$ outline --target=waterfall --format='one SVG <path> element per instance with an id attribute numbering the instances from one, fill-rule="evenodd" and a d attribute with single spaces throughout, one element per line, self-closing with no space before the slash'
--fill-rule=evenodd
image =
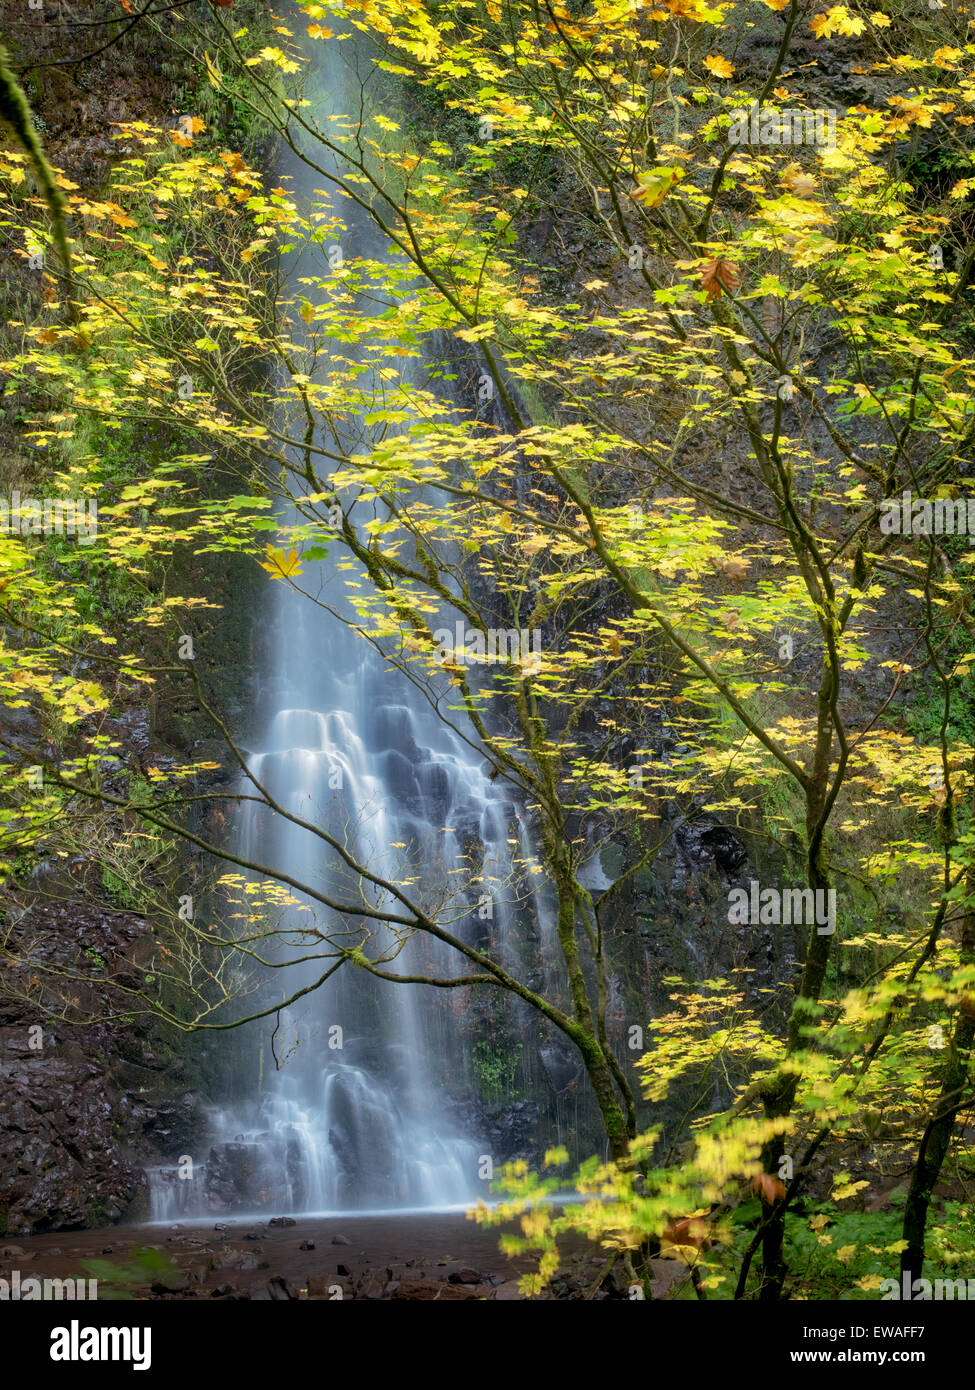
<path id="1" fill-rule="evenodd" d="M 210 1152 L 187 1179 L 170 1167 L 150 1172 L 151 1216 L 158 1221 L 222 1211 L 291 1213 L 453 1206 L 487 1194 L 478 1141 L 451 1120 L 450 1096 L 470 1091 L 470 1061 L 458 1030 L 455 991 L 382 982 L 352 965 L 343 965 L 332 979 L 281 1014 L 271 1050 L 266 1043 L 274 1022 L 247 1025 L 253 1053 L 253 1028 L 262 1027 L 263 1071 L 246 1100 L 215 1112 Z M 425 901 L 443 901 L 451 931 L 478 941 L 489 918 L 492 947 L 501 961 L 512 959 L 514 860 L 531 855 L 524 815 L 478 752 L 442 723 L 413 685 L 335 615 L 351 615 L 343 593 L 346 574 L 333 570 L 331 556 L 315 577 L 316 604 L 279 581 L 270 583 L 270 608 L 256 620 L 270 626 L 263 648 L 268 669 L 257 674 L 269 712 L 263 735 L 247 766 L 281 806 L 334 836 L 373 874 L 394 881 L 410 878 Z M 234 814 L 233 851 L 279 869 L 319 891 L 346 902 L 362 892 L 377 905 L 377 889 L 357 883 L 318 836 L 261 806 L 244 802 Z M 289 963 L 316 951 L 307 931 L 315 915 L 323 932 L 363 926 L 306 900 L 283 917 L 270 988 L 277 999 L 320 976 L 323 962 Z M 413 938 L 384 968 L 401 973 L 464 975 L 471 969 L 466 959 L 441 942 Z M 334 43 L 327 46 L 309 94 L 336 112 L 358 109 L 359 91 Z M 383 249 L 367 217 L 349 220 L 349 243 L 378 258 Z M 543 925 L 553 916 L 540 875 L 529 873 L 524 893 Z M 369 923 L 368 956 L 387 955 L 398 939 L 383 924 Z M 295 161 L 289 170 L 296 193 L 309 197 L 322 180 Z M 464 886 L 473 862 L 482 882 Z"/>
<path id="2" fill-rule="evenodd" d="M 150 1174 L 153 1220 L 225 1210 L 326 1211 L 452 1206 L 484 1196 L 477 1144 L 454 1129 L 445 1111 L 446 1086 L 467 1082 L 467 1060 L 448 1028 L 453 1015 L 429 986 L 386 984 L 345 965 L 336 976 L 283 1014 L 274 1065 L 248 1103 L 216 1112 L 210 1156 L 187 1181 L 168 1168 Z M 478 904 L 490 902 L 492 940 L 504 960 L 511 921 L 509 894 L 497 890 L 512 874 L 509 838 L 524 839 L 523 816 L 490 779 L 486 764 L 432 714 L 410 704 L 411 687 L 344 625 L 282 585 L 275 588 L 274 638 L 289 694 L 270 720 L 262 749 L 251 756 L 250 769 L 280 805 L 337 836 L 373 874 L 398 879 L 407 860 L 433 891 L 458 900 L 450 875 L 475 845 L 483 882 L 467 913 L 452 929 L 470 938 L 477 933 Z M 335 872 L 334 857 L 314 834 L 251 802 L 238 811 L 235 847 L 245 859 L 259 859 L 330 895 L 350 897 L 351 875 Z M 465 974 L 464 958 L 440 943 L 410 941 L 388 969 Z M 334 930 L 337 921 L 318 905 L 292 911 L 278 927 L 290 945 L 288 960 L 310 953 L 307 930 L 313 907 L 324 930 Z M 321 974 L 321 961 L 287 966 L 284 975 L 291 990 Z M 374 924 L 369 955 L 395 944 L 391 931 Z M 451 916 L 464 912 L 463 903 L 453 902 Z"/>

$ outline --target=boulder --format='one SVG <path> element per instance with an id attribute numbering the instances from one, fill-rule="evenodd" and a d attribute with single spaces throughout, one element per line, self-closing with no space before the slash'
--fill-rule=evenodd
<path id="1" fill-rule="evenodd" d="M 443 1301 L 476 1300 L 478 1296 L 475 1292 L 467 1287 L 431 1279 L 400 1283 L 390 1297 L 395 1300 Z"/>

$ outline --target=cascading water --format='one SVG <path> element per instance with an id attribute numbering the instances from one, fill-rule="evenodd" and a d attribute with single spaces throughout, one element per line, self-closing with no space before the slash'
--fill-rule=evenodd
<path id="1" fill-rule="evenodd" d="M 248 1101 L 214 1114 L 211 1153 L 189 1180 L 174 1168 L 150 1172 L 151 1217 L 159 1221 L 223 1210 L 330 1211 L 446 1206 L 468 1202 L 486 1192 L 478 1170 L 479 1146 L 449 1119 L 448 1086 L 463 1090 L 469 1068 L 444 991 L 424 986 L 387 984 L 345 965 L 331 979 L 280 1015 L 270 1065 Z M 450 901 L 450 929 L 472 941 L 483 928 L 477 907 L 490 900 L 491 942 L 503 960 L 514 914 L 510 891 L 515 857 L 531 857 L 524 819 L 473 749 L 442 723 L 414 687 L 334 614 L 347 614 L 341 574 L 323 580 L 326 607 L 274 583 L 264 688 L 270 691 L 271 717 L 249 770 L 283 808 L 335 836 L 371 874 L 397 882 L 409 877 L 426 896 Z M 261 806 L 244 803 L 235 814 L 234 850 L 245 859 L 275 866 L 330 897 L 348 901 L 361 891 L 378 905 L 379 890 L 358 882 L 319 837 Z M 278 996 L 314 982 L 329 962 L 286 963 L 316 952 L 307 931 L 314 913 L 323 932 L 362 929 L 364 918 L 343 920 L 307 900 L 279 923 Z M 384 968 L 402 974 L 463 975 L 470 966 L 450 947 L 428 939 L 408 941 Z M 316 97 L 338 110 L 351 99 L 345 65 L 332 49 L 317 77 Z M 383 924 L 369 923 L 368 956 L 389 958 L 399 939 Z M 543 886 L 530 876 L 526 888 L 543 928 L 549 916 Z M 368 255 L 382 254 L 367 222 L 349 227 Z M 296 164 L 292 188 L 309 196 L 318 179 Z M 455 890 L 475 862 L 479 887 Z"/>
<path id="2" fill-rule="evenodd" d="M 456 1133 L 444 1115 L 445 1084 L 464 1080 L 450 1070 L 465 1065 L 429 986 L 383 984 L 345 966 L 338 974 L 284 1014 L 275 1052 L 281 1063 L 249 1105 L 216 1113 L 211 1157 L 189 1182 L 172 1169 L 152 1173 L 153 1220 L 228 1208 L 319 1211 L 455 1205 L 479 1196 L 477 1145 Z M 511 907 L 499 886 L 510 878 L 509 837 L 521 834 L 520 818 L 461 740 L 420 709 L 390 701 L 391 674 L 382 659 L 338 622 L 282 586 L 277 592 L 274 626 L 282 671 L 297 667 L 287 705 L 272 716 L 264 749 L 249 760 L 252 773 L 282 806 L 337 836 L 374 875 L 402 877 L 404 845 L 424 876 L 450 893 L 450 873 L 476 844 L 483 882 L 480 898 L 492 898 L 492 934 L 503 955 Z M 327 892 L 348 894 L 349 874 L 321 876 L 325 848 L 318 837 L 260 806 L 241 810 L 236 847 L 242 857 L 280 866 L 295 878 Z M 464 973 L 459 956 L 448 947 L 410 942 L 394 959 L 396 972 Z M 323 964 L 288 966 L 288 989 L 318 977 Z M 391 931 L 375 925 L 369 954 L 396 944 Z M 307 931 L 309 913 L 298 910 L 277 930 Z"/>

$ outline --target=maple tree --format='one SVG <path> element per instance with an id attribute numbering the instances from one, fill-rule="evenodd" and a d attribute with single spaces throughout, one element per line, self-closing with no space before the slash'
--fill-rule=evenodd
<path id="1" fill-rule="evenodd" d="M 546 994 L 456 927 L 470 907 L 461 888 L 426 899 L 411 877 L 378 877 L 319 825 L 322 842 L 396 906 L 355 911 L 450 944 L 470 972 L 436 984 L 494 986 L 527 1003 L 578 1048 L 599 1104 L 612 1159 L 587 1166 L 577 1182 L 600 1199 L 558 1212 L 538 1202 L 564 1179 L 514 1170 L 511 1202 L 482 1220 L 521 1216 L 541 1287 L 558 1267 L 558 1236 L 579 1228 L 614 1246 L 637 1281 L 648 1240 L 687 1252 L 700 1295 L 730 1280 L 714 1248 L 732 1245 L 732 1211 L 751 1192 L 761 1208 L 754 1233 L 736 1247 L 733 1296 L 781 1297 L 787 1281 L 786 1218 L 819 1151 L 862 1132 L 865 1113 L 897 1115 L 890 1151 L 916 1150 L 900 1254 L 906 1271 L 921 1271 L 930 1198 L 971 1093 L 967 1067 L 975 1026 L 970 723 L 959 715 L 973 659 L 969 550 L 928 529 L 911 537 L 880 525 L 890 499 L 955 497 L 974 455 L 970 216 L 975 57 L 964 14 L 933 13 L 902 52 L 899 17 L 775 0 L 777 55 L 758 82 L 718 51 L 741 4 L 699 0 L 459 3 L 302 3 L 310 43 L 364 44 L 376 68 L 463 122 L 470 139 L 420 143 L 380 109 L 324 115 L 300 93 L 305 54 L 290 29 L 254 53 L 227 15 L 218 35 L 199 31 L 208 83 L 251 107 L 323 185 L 311 207 L 209 141 L 200 119 L 170 133 L 128 123 L 109 193 L 97 201 L 58 179 L 72 225 L 73 285 L 46 269 L 53 296 L 4 369 L 37 392 L 33 445 L 60 459 L 82 419 L 163 424 L 188 444 L 123 481 L 88 565 L 137 576 L 144 590 L 126 648 L 84 608 L 85 570 L 70 579 L 28 537 L 2 537 L 3 621 L 21 637 L 0 650 L 0 681 L 7 701 L 53 712 L 73 747 L 46 766 L 43 791 L 24 772 L 7 839 L 21 849 L 87 799 L 201 847 L 251 876 L 223 878 L 225 892 L 270 912 L 300 893 L 330 910 L 337 904 L 269 864 L 246 862 L 188 828 L 181 790 L 206 764 L 152 776 L 136 797 L 107 790 L 101 765 L 118 751 L 98 730 L 111 691 L 77 669 L 82 653 L 132 687 L 187 678 L 243 768 L 240 749 L 186 665 L 147 663 L 135 635 L 176 636 L 199 601 L 167 594 L 155 577 L 174 547 L 241 553 L 315 602 L 315 566 L 347 564 L 354 628 L 408 676 L 532 811 L 538 850 L 522 866 L 551 884 L 563 978 Z M 838 931 L 810 929 L 800 964 L 771 1009 L 736 975 L 678 989 L 637 1068 L 649 1109 L 692 1095 L 677 1134 L 644 1127 L 609 1024 L 613 910 L 672 837 L 667 802 L 779 846 L 794 878 L 815 893 L 839 888 Z M 790 45 L 798 32 L 862 40 L 885 97 L 839 114 L 832 144 L 731 144 L 723 136 L 740 108 L 809 109 Z M 527 241 L 560 179 L 586 214 L 592 267 L 571 300 L 551 293 Z M 434 637 L 446 612 L 473 631 L 541 629 L 544 649 L 483 672 L 449 659 Z M 286 248 L 342 246 L 347 206 L 380 230 L 390 256 L 347 255 L 287 286 L 269 280 L 265 266 Z M 5 154 L 3 225 L 28 256 L 51 238 L 19 150 Z M 233 932 L 172 924 L 188 982 L 214 984 L 205 950 L 249 954 Z M 902 144 L 931 129 L 951 156 L 947 183 L 911 175 Z M 909 683 L 932 690 L 936 716 L 920 733 L 904 728 L 900 702 Z M 322 958 L 396 981 L 395 969 L 331 937 Z M 212 457 L 230 458 L 243 491 L 214 501 L 201 480 Z M 587 886 L 594 851 L 622 842 L 626 861 L 604 890 Z M 99 488 L 103 460 L 72 453 L 64 486 Z M 910 601 L 902 642 L 890 651 L 877 634 Z M 837 955 L 874 962 L 847 990 Z M 692 438 L 721 441 L 722 460 L 693 461 Z M 242 383 L 270 358 L 280 375 L 257 392 Z M 212 997 L 189 1020 L 168 1009 L 178 1026 L 211 1027 Z M 466 375 L 483 391 L 444 393 L 441 378 Z M 720 1072 L 725 1099 L 712 1110 L 705 1079 Z M 660 744 L 662 725 L 685 751 L 678 760 Z M 143 985 L 138 1007 L 167 1010 Z M 294 820 L 257 782 L 251 793 Z M 857 1190 L 841 1171 L 836 1201 Z"/>

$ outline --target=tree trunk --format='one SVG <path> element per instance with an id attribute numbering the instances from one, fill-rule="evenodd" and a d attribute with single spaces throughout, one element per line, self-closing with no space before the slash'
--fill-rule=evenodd
<path id="1" fill-rule="evenodd" d="M 907 1197 L 902 1234 L 907 1244 L 901 1255 L 901 1276 L 907 1275 L 911 1281 L 921 1277 L 923 1268 L 925 1232 L 931 1197 L 949 1147 L 956 1117 L 966 1098 L 971 1048 L 975 1039 L 975 995 L 967 994 L 963 997 L 942 1076 L 942 1085 L 933 1115 L 923 1133 Z M 965 965 L 975 963 L 975 911 L 969 908 L 962 921 L 960 960 Z M 975 870 L 967 875 L 966 886 L 970 895 L 975 891 Z"/>
<path id="2" fill-rule="evenodd" d="M 950 1144 L 956 1116 L 965 1099 L 970 1051 L 975 1037 L 975 1001 L 965 1001 L 950 1044 L 950 1054 L 944 1069 L 941 1089 L 933 1117 L 924 1130 L 911 1180 L 904 1214 L 903 1237 L 907 1244 L 901 1255 L 901 1274 L 912 1281 L 922 1276 L 926 1225 L 932 1192 L 938 1180 Z"/>

